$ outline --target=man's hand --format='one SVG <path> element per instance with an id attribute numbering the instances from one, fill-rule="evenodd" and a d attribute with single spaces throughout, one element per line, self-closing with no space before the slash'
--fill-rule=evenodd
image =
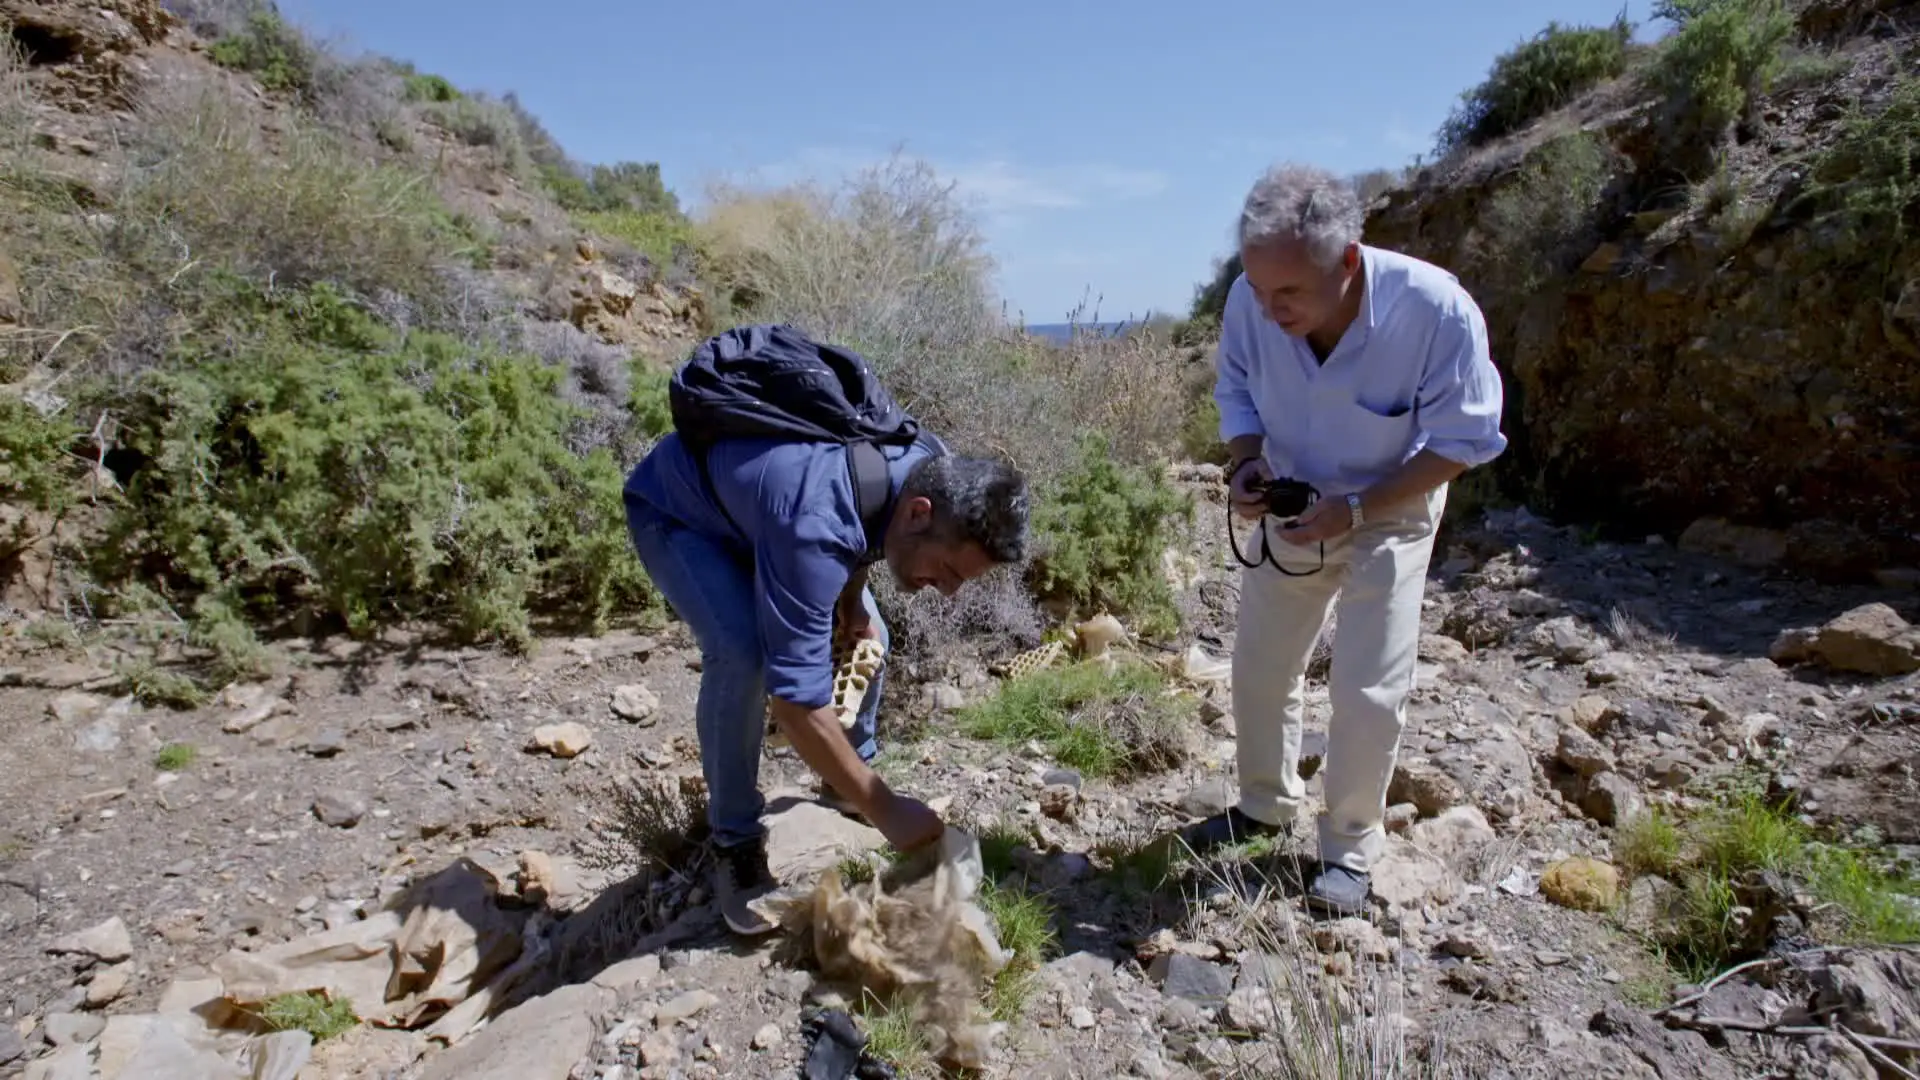
<path id="1" fill-rule="evenodd" d="M 1265 495 L 1262 485 L 1273 481 L 1273 474 L 1264 457 L 1256 456 L 1243 462 L 1230 479 L 1230 500 L 1239 517 L 1251 520 L 1258 519 L 1264 514 L 1266 507 Z"/>
<path id="2" fill-rule="evenodd" d="M 946 826 L 927 805 L 894 792 L 856 755 L 831 707 L 811 710 L 775 697 L 772 702 L 774 717 L 800 758 L 836 792 L 849 801 L 898 851 L 907 852 L 938 839 Z"/>
<path id="3" fill-rule="evenodd" d="M 945 823 L 930 807 L 916 799 L 886 789 L 877 798 L 868 818 L 897 852 L 907 853 L 939 840 L 945 830 Z"/>
<path id="4" fill-rule="evenodd" d="M 1350 531 L 1352 524 L 1351 510 L 1343 496 L 1321 497 L 1296 521 L 1280 530 L 1277 535 L 1285 542 L 1299 547 L 1331 540 Z"/>

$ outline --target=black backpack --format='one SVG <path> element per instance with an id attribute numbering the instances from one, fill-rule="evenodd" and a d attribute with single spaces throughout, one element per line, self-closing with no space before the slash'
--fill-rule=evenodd
<path id="1" fill-rule="evenodd" d="M 707 466 L 707 451 L 721 439 L 747 437 L 838 443 L 848 448 L 849 473 L 871 560 L 879 558 L 891 488 L 886 461 L 878 446 L 911 444 L 921 436 L 918 421 L 897 404 L 859 354 L 846 348 L 814 341 L 798 329 L 783 323 L 740 326 L 705 340 L 678 369 L 669 384 L 669 406 L 675 429 L 694 456 L 709 494 L 738 531 L 740 527 L 716 495 Z"/>

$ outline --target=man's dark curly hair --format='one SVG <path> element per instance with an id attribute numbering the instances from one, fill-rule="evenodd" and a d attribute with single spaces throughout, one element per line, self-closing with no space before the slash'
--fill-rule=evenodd
<path id="1" fill-rule="evenodd" d="M 1027 481 L 1017 469 L 999 460 L 941 453 L 921 461 L 910 472 L 901 491 L 902 497 L 926 497 L 933 506 L 933 534 L 947 541 L 967 540 L 979 544 L 993 561 L 1004 564 L 1019 563 L 1025 558 L 1030 502 Z"/>

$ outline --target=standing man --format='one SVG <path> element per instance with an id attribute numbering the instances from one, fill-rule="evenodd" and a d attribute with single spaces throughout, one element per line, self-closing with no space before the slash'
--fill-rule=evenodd
<path id="1" fill-rule="evenodd" d="M 1362 244 L 1363 211 L 1351 186 L 1322 169 L 1283 164 L 1260 177 L 1245 200 L 1237 234 L 1245 273 L 1230 287 L 1223 317 L 1216 390 L 1221 436 L 1230 445 L 1230 496 L 1236 514 L 1262 521 L 1253 550 L 1272 554 L 1243 571 L 1233 669 L 1233 706 L 1238 728 L 1239 805 L 1189 828 L 1185 838 L 1197 850 L 1285 831 L 1300 810 L 1305 786 L 1299 774 L 1305 667 L 1329 611 L 1338 601 L 1325 784 L 1327 811 L 1317 830 L 1323 867 L 1307 892 L 1310 905 L 1344 915 L 1365 910 L 1372 866 L 1383 847 L 1385 802 L 1415 674 L 1425 576 L 1450 481 L 1504 452 L 1502 382 L 1490 359 L 1483 315 L 1453 274 L 1416 258 Z M 1277 477 L 1311 483 L 1318 501 L 1286 520 L 1266 515 L 1263 486 Z"/>
<path id="2" fill-rule="evenodd" d="M 883 559 L 903 591 L 933 586 L 949 597 L 964 583 L 1024 555 L 1029 505 L 1023 476 L 1002 462 L 951 454 L 888 397 L 857 353 L 812 341 L 791 326 L 747 326 L 708 339 L 676 374 L 669 394 L 676 427 L 633 470 L 623 491 L 631 539 L 653 583 L 693 634 L 703 655 L 696 721 L 718 867 L 715 894 L 730 928 L 751 936 L 775 929 L 748 905 L 777 886 L 767 863 L 758 775 L 769 696 L 774 721 L 832 794 L 874 825 L 897 850 L 908 851 L 938 840 L 945 826 L 926 804 L 895 792 L 871 770 L 881 678 L 873 679 L 851 731 L 844 729 L 833 706 L 835 634 L 888 638 L 867 583 L 870 566 Z"/>

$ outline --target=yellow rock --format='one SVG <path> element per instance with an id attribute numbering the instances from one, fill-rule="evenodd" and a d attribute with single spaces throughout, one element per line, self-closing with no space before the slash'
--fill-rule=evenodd
<path id="1" fill-rule="evenodd" d="M 1616 901 L 1619 887 L 1619 873 L 1610 863 L 1586 857 L 1573 857 L 1556 863 L 1549 867 L 1540 880 L 1540 892 L 1553 902 L 1572 909 L 1597 912 L 1611 908 Z"/>

